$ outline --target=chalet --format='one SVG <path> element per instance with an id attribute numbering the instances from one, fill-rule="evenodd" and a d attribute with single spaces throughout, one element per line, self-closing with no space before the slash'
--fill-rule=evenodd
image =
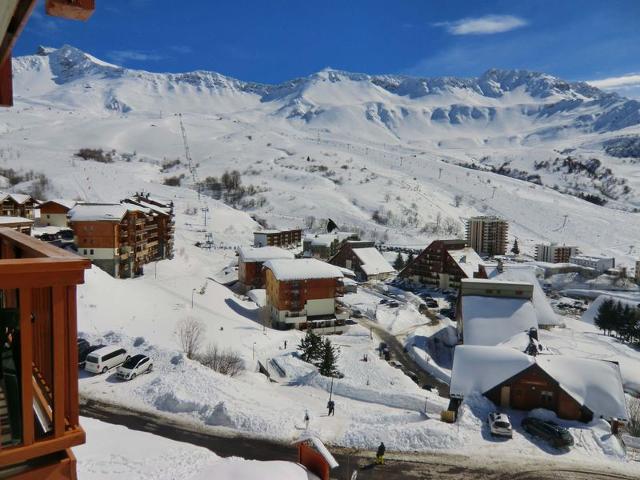
<path id="1" fill-rule="evenodd" d="M 337 253 L 343 243 L 349 240 L 359 240 L 358 234 L 350 232 L 342 232 L 334 231 L 329 233 L 315 234 L 306 234 L 303 240 L 303 257 L 310 258 L 329 259 Z"/>
<path id="2" fill-rule="evenodd" d="M 76 480 L 76 461 L 71 448 L 85 443 L 85 434 L 79 423 L 77 328 L 76 313 L 76 286 L 84 282 L 84 270 L 91 266 L 88 260 L 9 229 L 0 228 L 0 348 L 2 360 L 0 368 L 0 477 L 20 480 L 47 479 Z"/>
<path id="3" fill-rule="evenodd" d="M 30 235 L 33 224 L 33 220 L 28 218 L 11 216 L 0 216 L 0 228 L 10 228 L 17 231 L 25 234 Z"/>
<path id="4" fill-rule="evenodd" d="M 254 232 L 254 247 L 275 246 L 285 248 L 295 247 L 299 246 L 302 239 L 302 229 L 293 229 L 291 230 L 265 230 Z"/>
<path id="5" fill-rule="evenodd" d="M 132 205 L 138 207 L 148 214 L 146 229 L 149 243 L 157 242 L 153 248 L 151 254 L 151 260 L 168 259 L 173 258 L 174 248 L 174 237 L 175 229 L 174 206 L 172 201 L 167 202 L 151 197 L 149 193 L 136 193 L 136 194 L 122 201 L 122 203 L 128 206 Z"/>
<path id="6" fill-rule="evenodd" d="M 343 274 L 337 267 L 315 259 L 278 259 L 264 262 L 267 306 L 274 328 L 281 329 L 312 329 L 317 333 L 342 333 L 348 315 L 337 308 L 336 297 L 343 296 L 343 288 L 342 284 Z"/>
<path id="7" fill-rule="evenodd" d="M 624 421 L 628 419 L 620 369 L 617 363 L 606 361 L 557 355 L 545 355 L 531 356 L 508 347 L 464 346 L 455 347 L 450 390 L 451 399 L 462 399 L 474 394 L 484 395 L 499 407 L 526 410 L 542 408 L 555 412 L 560 418 L 588 422 L 595 418 Z"/>
<path id="8" fill-rule="evenodd" d="M 57 199 L 46 201 L 40 204 L 40 218 L 38 224 L 41 226 L 68 227 L 68 215 L 71 209 L 76 205 L 76 201 L 70 200 Z"/>
<path id="9" fill-rule="evenodd" d="M 362 281 L 377 280 L 384 280 L 394 274 L 395 270 L 374 246 L 373 242 L 350 240 L 343 243 L 338 251 L 328 262 L 337 266 L 349 269 L 355 272 L 357 278 Z"/>
<path id="10" fill-rule="evenodd" d="M 148 242 L 149 237 L 148 211 L 144 211 L 140 208 L 132 209 L 120 204 L 78 204 L 69 212 L 69 219 L 70 225 L 74 232 L 75 243 L 79 253 L 89 259 L 96 265 L 118 279 L 141 275 L 144 264 L 149 262 L 153 257 L 157 241 L 153 243 Z"/>
<path id="11" fill-rule="evenodd" d="M 461 279 L 472 278 L 486 278 L 486 273 L 481 259 L 473 249 L 465 246 L 466 240 L 436 240 L 428 246 L 409 264 L 400 272 L 399 277 L 407 279 L 417 283 L 436 286 L 440 288 L 459 288 Z"/>
<path id="12" fill-rule="evenodd" d="M 518 334 L 538 328 L 537 314 L 533 301 L 533 285 L 529 283 L 517 282 L 501 282 L 483 279 L 463 279 L 456 309 L 456 319 L 460 340 L 467 345 L 481 345 L 486 346 L 497 345 L 510 339 Z"/>
<path id="13" fill-rule="evenodd" d="M 291 252 L 278 247 L 269 246 L 260 248 L 248 247 L 241 247 L 238 251 L 238 279 L 242 287 L 246 289 L 259 289 L 264 288 L 265 282 L 263 267 L 264 262 L 269 260 L 284 259 L 293 259 L 295 255 Z"/>
<path id="14" fill-rule="evenodd" d="M 32 220 L 35 219 L 35 211 L 37 203 L 31 196 L 24 194 L 8 193 L 0 192 L 0 203 L 2 207 L 2 216 L 10 216 L 27 218 Z"/>

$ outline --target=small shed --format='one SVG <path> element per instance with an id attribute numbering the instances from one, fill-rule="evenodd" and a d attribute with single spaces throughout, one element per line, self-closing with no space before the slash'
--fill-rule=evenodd
<path id="1" fill-rule="evenodd" d="M 315 435 L 305 432 L 296 442 L 298 449 L 299 463 L 322 480 L 330 480 L 330 471 L 339 466 L 339 464 L 320 439 Z"/>

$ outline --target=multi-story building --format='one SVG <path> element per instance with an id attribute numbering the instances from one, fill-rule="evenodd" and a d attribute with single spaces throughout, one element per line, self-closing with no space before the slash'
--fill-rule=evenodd
<path id="1" fill-rule="evenodd" d="M 72 200 L 54 199 L 56 200 L 51 200 L 41 203 L 39 208 L 40 212 L 40 218 L 38 222 L 40 226 L 68 227 L 68 213 L 76 204 L 76 202 Z"/>
<path id="2" fill-rule="evenodd" d="M 428 246 L 409 264 L 400 272 L 399 276 L 417 283 L 436 286 L 440 288 L 455 288 L 459 287 L 461 279 L 472 278 L 486 278 L 486 273 L 481 259 L 473 249 L 465 246 L 465 240 L 455 239 L 451 240 L 435 240 Z"/>
<path id="3" fill-rule="evenodd" d="M 505 255 L 507 250 L 508 222 L 500 218 L 493 216 L 479 216 L 468 219 L 466 223 L 466 244 L 477 252 L 480 256 L 486 256 Z"/>
<path id="4" fill-rule="evenodd" d="M 77 330 L 76 311 L 76 287 L 84 281 L 84 270 L 90 267 L 88 260 L 9 229 L 0 228 L 0 338 L 0 348 L 2 359 L 0 363 L 0 477 L 19 480 L 46 479 L 73 480 L 77 478 L 76 461 L 71 448 L 85 443 L 85 433 L 79 423 Z"/>
<path id="5" fill-rule="evenodd" d="M 31 196 L 25 194 L 21 194 L 0 192 L 1 215 L 6 216 L 21 217 L 33 220 L 35 217 L 35 211 L 37 203 Z"/>
<path id="6" fill-rule="evenodd" d="M 302 239 L 302 229 L 293 229 L 291 230 L 265 230 L 254 232 L 254 247 L 274 246 L 286 248 L 299 246 Z"/>
<path id="7" fill-rule="evenodd" d="M 356 278 L 362 281 L 377 280 L 384 280 L 394 274 L 395 270 L 375 247 L 373 242 L 348 240 L 341 245 L 339 250 L 329 261 L 331 264 L 351 270 L 356 273 Z"/>
<path id="8" fill-rule="evenodd" d="M 596 256 L 580 255 L 575 255 L 570 257 L 569 262 L 574 264 L 593 269 L 599 273 L 603 273 L 610 269 L 615 268 L 615 258 L 611 257 Z"/>
<path id="9" fill-rule="evenodd" d="M 317 333 L 342 333 L 348 314 L 337 307 L 336 298 L 343 295 L 342 274 L 339 268 L 315 259 L 278 259 L 265 262 L 266 305 L 274 328 L 281 329 L 312 329 Z"/>
<path id="10" fill-rule="evenodd" d="M 309 258 L 328 259 L 336 254 L 344 242 L 348 240 L 359 240 L 358 234 L 351 232 L 342 232 L 334 231 L 329 233 L 311 234 L 304 235 L 303 244 L 303 256 Z"/>
<path id="11" fill-rule="evenodd" d="M 153 198 L 147 193 L 136 193 L 136 194 L 122 201 L 122 203 L 139 207 L 150 216 L 147 220 L 147 230 L 150 236 L 149 241 L 151 244 L 155 239 L 158 243 L 153 248 L 151 254 L 151 260 L 168 259 L 173 258 L 174 248 L 174 237 L 175 229 L 174 208 L 173 201 L 166 202 Z"/>
<path id="12" fill-rule="evenodd" d="M 278 247 L 268 246 L 266 247 L 241 247 L 238 251 L 238 280 L 241 286 L 245 289 L 255 289 L 264 288 L 265 282 L 265 277 L 263 267 L 264 262 L 269 260 L 284 259 L 293 259 L 295 255 L 291 252 Z"/>
<path id="13" fill-rule="evenodd" d="M 579 249 L 575 246 L 571 246 L 552 244 L 537 244 L 535 247 L 535 259 L 540 262 L 555 263 L 568 263 L 571 257 L 579 254 Z"/>

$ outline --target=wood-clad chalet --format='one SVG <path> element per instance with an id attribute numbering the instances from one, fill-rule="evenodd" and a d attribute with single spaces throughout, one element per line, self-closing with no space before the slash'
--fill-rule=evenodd
<path id="1" fill-rule="evenodd" d="M 119 204 L 78 204 L 70 211 L 69 218 L 70 225 L 74 232 L 75 243 L 79 253 L 89 259 L 96 265 L 111 275 L 117 278 L 125 278 L 143 274 L 142 266 L 151 260 L 151 253 L 157 245 L 157 239 L 153 245 L 148 242 L 149 235 L 147 214 L 138 208 L 129 210 L 126 206 Z"/>
<path id="2" fill-rule="evenodd" d="M 278 247 L 268 246 L 266 247 L 241 247 L 238 251 L 238 279 L 242 287 L 247 290 L 264 288 L 265 282 L 265 277 L 263 267 L 264 262 L 271 260 L 282 259 L 293 259 L 295 255 L 291 252 Z"/>
<path id="3" fill-rule="evenodd" d="M 13 106 L 12 55 L 12 50 L 19 36 L 23 30 L 33 10 L 36 6 L 37 0 L 1 0 L 0 5 L 0 106 Z M 49 15 L 70 19 L 87 20 L 95 9 L 95 0 L 46 0 L 45 6 L 46 12 Z"/>
<path id="4" fill-rule="evenodd" d="M 388 278 L 394 274 L 395 270 L 375 247 L 373 242 L 348 240 L 341 245 L 339 250 L 328 262 L 334 265 L 354 271 L 357 279 L 361 281 L 382 280 Z"/>
<path id="5" fill-rule="evenodd" d="M 254 247 L 275 246 L 285 248 L 295 247 L 299 246 L 302 239 L 302 229 L 292 229 L 290 230 L 265 230 L 254 232 Z"/>
<path id="6" fill-rule="evenodd" d="M 151 254 L 151 260 L 168 259 L 173 258 L 174 252 L 174 237 L 175 229 L 174 206 L 172 201 L 163 201 L 150 196 L 148 193 L 136 193 L 136 194 L 124 200 L 123 203 L 136 206 L 141 208 L 149 214 L 147 229 L 150 235 L 149 241 L 152 242 L 154 237 L 157 238 L 157 246 Z"/>
<path id="7" fill-rule="evenodd" d="M 304 235 L 303 244 L 303 256 L 309 258 L 328 259 L 336 254 L 344 242 L 348 240 L 359 240 L 358 234 L 350 232 L 342 232 L 334 231 L 329 233 L 311 234 Z"/>
<path id="8" fill-rule="evenodd" d="M 315 259 L 278 259 L 265 262 L 266 303 L 272 322 L 273 327 L 279 329 L 297 329 L 304 330 L 311 328 L 317 333 L 342 333 L 347 315 L 336 306 L 336 297 L 343 296 L 342 273 L 337 267 Z"/>
<path id="9" fill-rule="evenodd" d="M 40 211 L 40 218 L 38 222 L 40 226 L 68 227 L 68 214 L 72 208 L 78 203 L 72 200 L 55 199 L 42 202 L 39 207 Z"/>
<path id="10" fill-rule="evenodd" d="M 435 240 L 428 246 L 409 264 L 400 272 L 399 277 L 423 284 L 436 286 L 442 289 L 459 287 L 461 279 L 470 278 L 486 278 L 486 273 L 481 259 L 474 250 L 465 246 L 465 240 Z"/>
<path id="11" fill-rule="evenodd" d="M 33 220 L 35 217 L 35 210 L 37 206 L 37 202 L 30 195 L 23 194 L 0 192 L 0 202 L 2 206 L 2 216 L 8 216 L 21 217 Z"/>
<path id="12" fill-rule="evenodd" d="M 595 418 L 626 421 L 628 417 L 619 365 L 614 362 L 557 355 L 544 355 L 530 356 L 510 347 L 464 346 L 455 347 L 450 390 L 451 398 L 462 399 L 474 394 L 484 395 L 500 407 L 527 410 L 542 408 L 555 412 L 560 418 L 588 422 Z"/>
<path id="13" fill-rule="evenodd" d="M 91 266 L 88 260 L 9 229 L 0 228 L 0 367 L 0 470 L 0 478 L 19 480 L 53 479 L 76 480 L 76 462 L 71 448 L 85 443 L 85 434 L 79 424 L 78 376 L 76 300 L 76 286 L 84 282 L 84 270 Z"/>

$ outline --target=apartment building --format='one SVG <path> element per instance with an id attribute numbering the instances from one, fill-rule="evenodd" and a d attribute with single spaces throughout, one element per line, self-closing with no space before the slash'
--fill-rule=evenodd
<path id="1" fill-rule="evenodd" d="M 254 247 L 276 246 L 278 247 L 287 248 L 296 247 L 300 245 L 302 238 L 302 229 L 292 229 L 290 230 L 265 230 L 254 232 Z"/>
<path id="2" fill-rule="evenodd" d="M 594 270 L 599 273 L 603 273 L 610 269 L 615 268 L 615 258 L 613 257 L 596 256 L 582 255 L 575 255 L 570 257 L 569 261 L 570 263 L 593 269 Z"/>
<path id="3" fill-rule="evenodd" d="M 481 256 L 486 256 L 505 255 L 507 250 L 508 222 L 500 218 L 493 216 L 478 216 L 467 219 L 466 226 L 466 242 L 467 246 L 473 249 Z"/>
<path id="4" fill-rule="evenodd" d="M 21 217 L 33 220 L 35 217 L 35 210 L 38 202 L 29 195 L 23 194 L 0 192 L 0 197 L 1 215 L 6 216 Z"/>
<path id="5" fill-rule="evenodd" d="M 535 245 L 535 259 L 540 262 L 555 263 L 569 263 L 571 257 L 579 254 L 578 247 L 574 246 L 560 245 L 553 244 L 539 244 Z"/>

